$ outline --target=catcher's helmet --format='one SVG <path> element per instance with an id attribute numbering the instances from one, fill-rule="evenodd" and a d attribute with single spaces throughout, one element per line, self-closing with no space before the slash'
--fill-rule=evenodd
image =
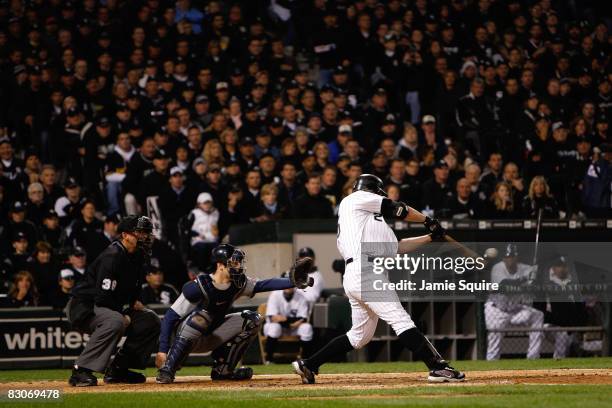
<path id="1" fill-rule="evenodd" d="M 353 185 L 353 192 L 364 190 L 362 191 L 367 191 L 383 196 L 388 196 L 384 189 L 383 181 L 378 177 L 372 174 L 363 174 L 358 177 Z"/>
<path id="2" fill-rule="evenodd" d="M 236 287 L 241 288 L 246 284 L 246 276 L 244 273 L 246 268 L 244 264 L 246 255 L 244 251 L 229 244 L 220 244 L 212 250 L 211 260 L 216 263 L 221 263 L 229 268 L 230 279 L 234 283 Z"/>
<path id="3" fill-rule="evenodd" d="M 298 257 L 301 258 L 308 257 L 315 258 L 315 254 L 312 248 L 308 247 L 303 247 L 299 249 L 298 253 Z"/>

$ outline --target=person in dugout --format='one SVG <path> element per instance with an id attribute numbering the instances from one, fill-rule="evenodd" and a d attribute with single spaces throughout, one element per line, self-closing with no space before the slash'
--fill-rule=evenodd
<path id="1" fill-rule="evenodd" d="M 88 342 L 80 355 L 75 362 L 69 381 L 70 385 L 80 387 L 97 385 L 97 380 L 93 373 L 97 372 L 104 373 L 104 383 L 143 383 L 146 379 L 144 375 L 128 369 L 144 369 L 149 356 L 156 349 L 160 328 L 160 319 L 153 311 L 146 309 L 139 300 L 144 272 L 148 260 L 153 239 L 153 225 L 150 219 L 144 216 L 126 216 L 118 226 L 118 239 L 112 242 L 89 266 L 84 276 L 72 290 L 72 297 L 65 309 L 68 319 L 74 329 L 90 335 Z M 121 348 L 116 352 L 118 341 L 125 335 L 126 339 Z M 111 363 L 111 357 L 115 352 L 115 357 Z"/>

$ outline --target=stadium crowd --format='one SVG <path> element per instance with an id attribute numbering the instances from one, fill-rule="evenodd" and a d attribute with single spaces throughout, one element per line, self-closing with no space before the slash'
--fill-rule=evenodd
<path id="1" fill-rule="evenodd" d="M 612 151 L 608 135 L 611 110 L 610 21 L 602 11 L 577 2 L 506 0 L 467 1 L 283 0 L 233 2 L 185 0 L 96 1 L 0 0 L 0 243 L 2 292 L 8 292 L 5 303 L 14 306 L 40 304 L 60 306 L 86 266 L 114 237 L 121 215 L 155 212 L 162 226 L 162 237 L 152 249 L 156 263 L 147 278 L 150 298 L 159 300 L 162 287 L 182 284 L 195 269 L 205 267 L 211 249 L 233 225 L 291 218 L 331 218 L 358 174 L 369 172 L 384 179 L 389 196 L 440 218 L 533 218 L 541 208 L 546 218 L 604 218 L 611 213 Z M 192 272 L 180 260 L 181 225 L 188 233 L 188 251 Z"/>

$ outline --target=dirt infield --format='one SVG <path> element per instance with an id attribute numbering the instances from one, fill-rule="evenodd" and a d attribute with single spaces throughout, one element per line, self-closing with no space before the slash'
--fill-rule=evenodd
<path id="1" fill-rule="evenodd" d="M 379 373 L 357 374 L 322 374 L 317 377 L 317 384 L 306 386 L 313 389 L 324 389 L 345 390 L 364 389 L 379 390 L 408 387 L 425 386 L 437 387 L 444 386 L 496 385 L 535 384 L 568 385 L 573 384 L 612 385 L 612 369 L 554 369 L 550 370 L 518 370 L 472 371 L 466 373 L 466 381 L 462 383 L 444 384 L 428 384 L 424 373 Z M 298 389 L 303 390 L 305 386 L 299 382 L 299 377 L 295 375 L 282 374 L 280 375 L 256 375 L 251 381 L 235 382 L 212 382 L 208 376 L 179 376 L 174 384 L 162 385 L 156 384 L 154 378 L 148 378 L 146 384 L 132 385 L 104 385 L 101 380 L 98 387 L 75 388 L 62 381 L 37 381 L 0 383 L 0 391 L 17 388 L 62 389 L 67 393 L 144 392 L 168 391 L 220 390 L 252 390 L 263 391 L 275 389 Z"/>

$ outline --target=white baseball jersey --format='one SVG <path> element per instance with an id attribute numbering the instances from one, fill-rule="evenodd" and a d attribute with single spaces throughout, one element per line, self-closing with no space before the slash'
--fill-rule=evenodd
<path id="1" fill-rule="evenodd" d="M 368 244 L 367 255 L 374 256 L 396 256 L 398 248 L 398 242 L 394 232 L 385 221 L 381 213 L 381 208 L 384 197 L 367 191 L 356 191 L 342 200 L 339 207 L 337 246 L 339 251 L 345 260 L 353 257 L 353 262 L 347 265 L 343 280 L 343 286 L 351 304 L 352 328 L 347 332 L 347 336 L 352 346 L 357 349 L 366 345 L 371 339 L 376 329 L 379 317 L 387 322 L 398 335 L 414 327 L 414 323 L 400 302 L 396 292 L 382 291 L 374 293 L 368 291 L 370 301 L 363 298 L 362 283 L 367 287 L 372 287 L 365 283 L 372 279 L 381 279 L 383 275 L 374 275 L 369 265 L 361 265 L 362 243 L 382 243 L 383 245 Z M 374 300 L 375 295 L 383 296 Z"/>
<path id="2" fill-rule="evenodd" d="M 342 200 L 339 207 L 338 218 L 337 247 L 344 259 L 353 258 L 357 260 L 361 256 L 361 242 L 382 243 L 391 243 L 395 245 L 382 245 L 376 253 L 369 253 L 369 255 L 384 256 L 394 256 L 397 252 L 397 239 L 394 232 L 386 223 L 381 213 L 381 207 L 384 197 L 367 191 L 356 191 Z"/>
<path id="3" fill-rule="evenodd" d="M 517 270 L 513 275 L 509 272 L 504 262 L 501 261 L 493 265 L 491 272 L 491 283 L 500 283 L 505 280 L 510 280 L 529 279 L 533 267 L 529 265 L 521 263 L 517 263 Z M 530 298 L 528 295 L 516 294 L 511 294 L 495 293 L 490 295 L 488 301 L 494 303 L 496 307 L 502 310 L 509 311 L 520 307 L 520 305 L 531 304 Z"/>
<path id="4" fill-rule="evenodd" d="M 308 303 L 301 293 L 296 290 L 290 302 L 284 298 L 282 289 L 271 293 L 267 301 L 266 316 L 280 315 L 292 318 L 302 318 L 307 319 L 309 311 Z"/>

